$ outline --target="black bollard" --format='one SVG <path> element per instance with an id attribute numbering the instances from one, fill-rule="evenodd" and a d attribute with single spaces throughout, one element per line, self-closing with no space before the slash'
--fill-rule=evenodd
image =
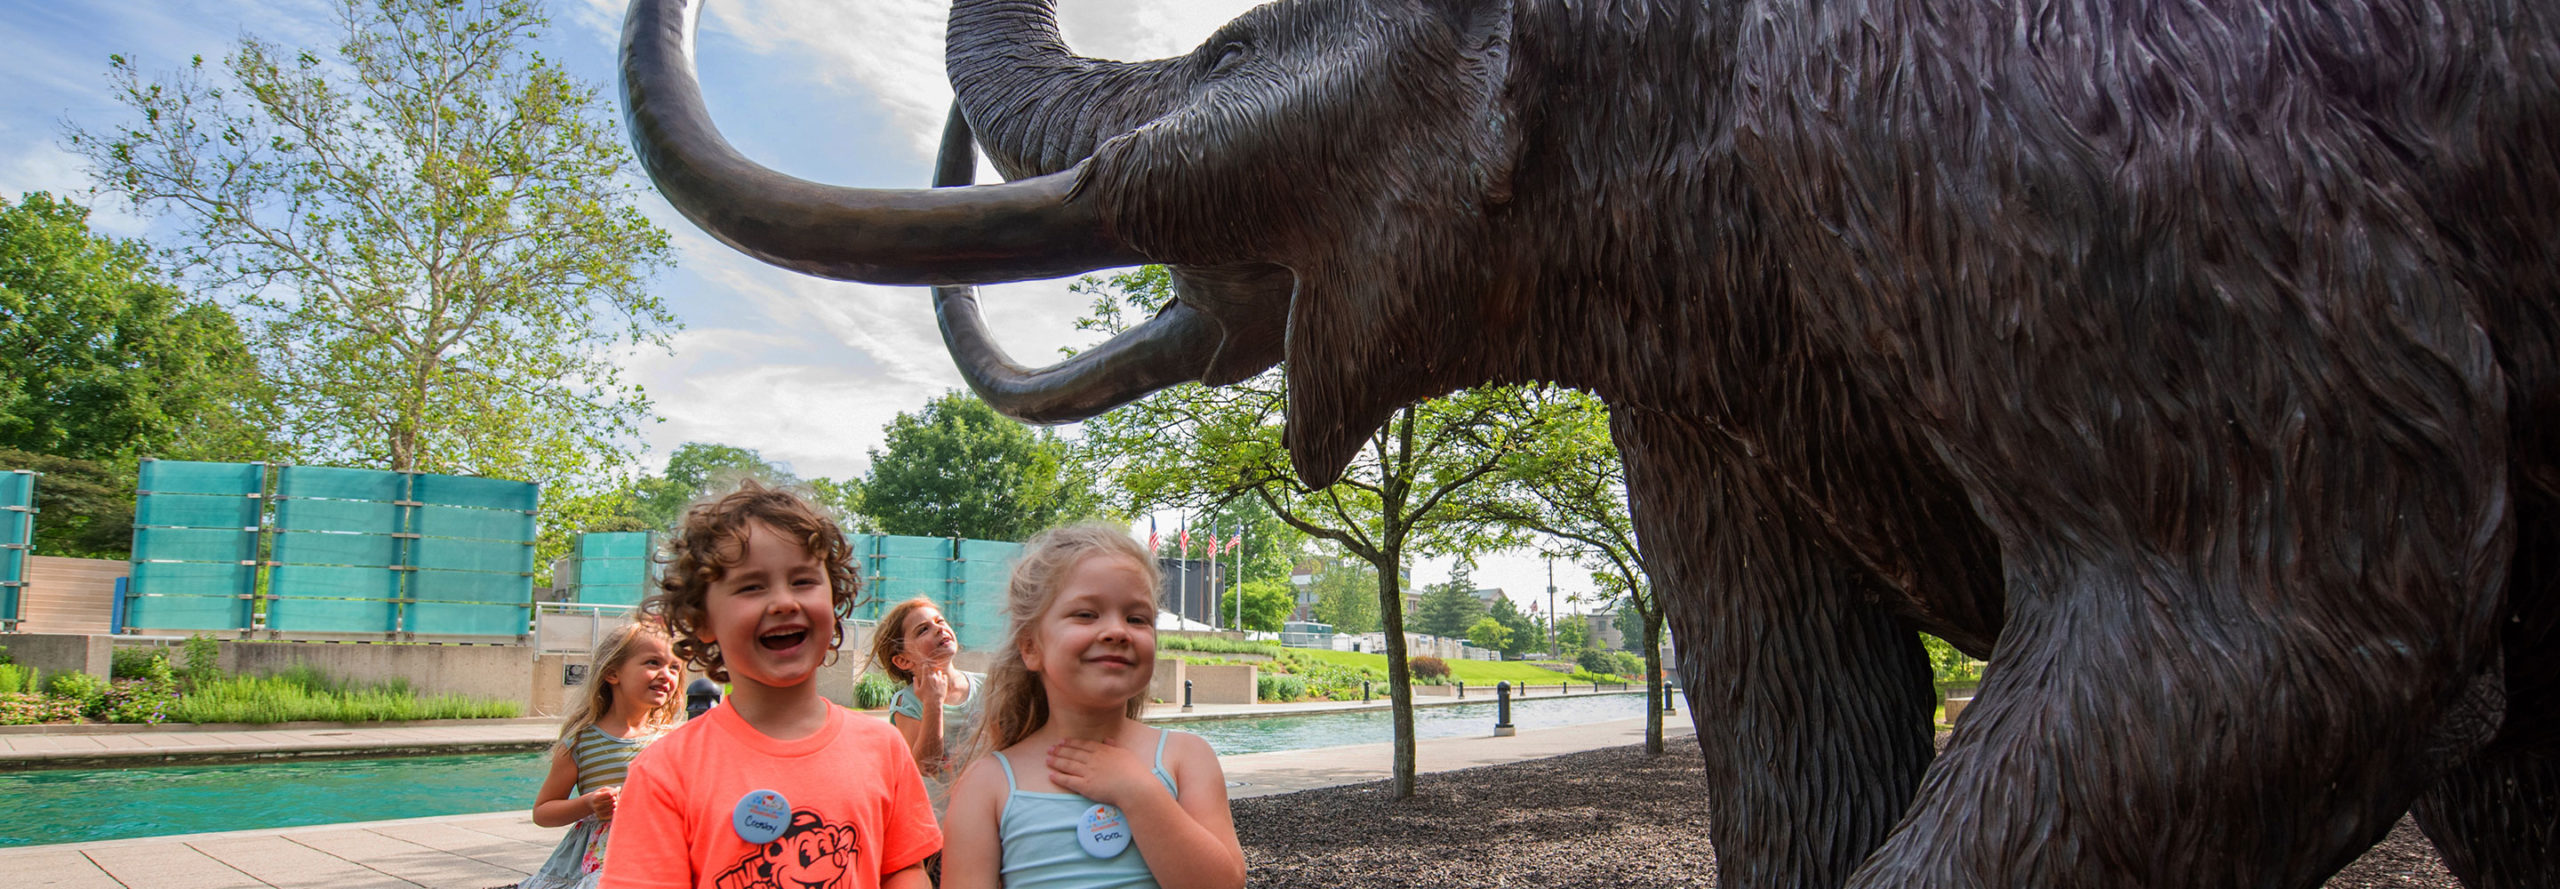
<path id="1" fill-rule="evenodd" d="M 1371 684 L 1370 680 L 1363 679 L 1363 703 L 1371 702 Z"/>
<path id="2" fill-rule="evenodd" d="M 1465 685 L 1463 681 L 1456 681 L 1456 697 L 1462 700 L 1465 696 Z"/>
<path id="3" fill-rule="evenodd" d="M 1666 684 L 1661 686 L 1662 709 L 1664 713 L 1676 713 L 1672 695 L 1673 689 Z"/>
<path id="4" fill-rule="evenodd" d="M 1183 688 L 1183 700 L 1181 712 L 1191 712 L 1193 708 L 1193 685 L 1193 681 L 1185 678 Z"/>
<path id="5" fill-rule="evenodd" d="M 1506 681 L 1497 682 L 1497 694 L 1498 714 L 1494 734 L 1497 737 L 1515 736 L 1516 731 L 1510 720 L 1510 684 Z"/>

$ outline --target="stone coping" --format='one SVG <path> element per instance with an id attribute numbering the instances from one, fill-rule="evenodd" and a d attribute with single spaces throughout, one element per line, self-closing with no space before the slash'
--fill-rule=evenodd
<path id="1" fill-rule="evenodd" d="M 0 726 L 0 735 L 87 735 L 156 732 L 246 732 L 292 730 L 494 726 L 556 724 L 561 720 L 557 717 L 521 717 L 506 719 L 463 719 L 351 722 L 302 721 L 276 723 L 163 723 L 154 725 L 121 723 L 65 723 Z"/>

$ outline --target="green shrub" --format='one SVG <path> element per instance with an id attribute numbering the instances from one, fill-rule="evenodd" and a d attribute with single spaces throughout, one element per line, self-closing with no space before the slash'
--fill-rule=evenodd
<path id="1" fill-rule="evenodd" d="M 1278 643 L 1228 639 L 1221 637 L 1205 637 L 1181 635 L 1166 635 L 1158 638 L 1159 649 L 1231 654 L 1260 654 L 1278 658 L 1284 650 Z"/>
<path id="2" fill-rule="evenodd" d="M 199 633 L 190 636 L 182 646 L 185 663 L 179 672 L 185 686 L 190 689 L 201 687 L 220 678 L 218 641 L 209 635 Z"/>
<path id="3" fill-rule="evenodd" d="M 1614 675 L 1596 673 L 1585 670 L 1576 670 L 1565 678 L 1570 682 L 1576 684 L 1598 684 L 1604 686 L 1624 684 L 1630 684 L 1628 678 Z"/>
<path id="4" fill-rule="evenodd" d="M 1620 651 L 1611 653 L 1615 668 L 1612 672 L 1622 676 L 1641 677 L 1645 676 L 1645 661 L 1641 655 L 1633 652 Z"/>
<path id="5" fill-rule="evenodd" d="M 1612 674 L 1616 672 L 1616 661 L 1609 650 L 1587 649 L 1576 656 L 1575 663 L 1580 672 L 1600 674 Z"/>
<path id="6" fill-rule="evenodd" d="M 0 693 L 35 694 L 39 691 L 38 680 L 38 671 L 34 668 L 5 663 L 0 663 Z"/>
<path id="7" fill-rule="evenodd" d="M 0 646 L 0 665 L 14 665 L 14 658 L 8 654 L 7 646 Z"/>
<path id="8" fill-rule="evenodd" d="M 521 714 L 521 706 L 515 701 L 476 699 L 460 695 L 418 696 L 401 680 L 365 688 L 354 688 L 330 679 L 309 666 L 299 665 L 275 676 L 219 678 L 190 689 L 167 714 L 170 721 L 197 723 L 238 723 L 261 724 L 296 721 L 355 722 L 469 718 L 512 718 Z"/>
<path id="9" fill-rule="evenodd" d="M 163 682 L 174 682 L 175 673 L 164 652 L 156 649 L 127 649 L 114 651 L 111 658 L 111 678 L 119 680 L 130 679 Z"/>
<path id="10" fill-rule="evenodd" d="M 78 704 L 83 715 L 94 716 L 102 711 L 108 689 L 106 683 L 86 673 L 73 671 L 55 674 L 46 684 L 46 693 L 55 698 Z"/>
<path id="11" fill-rule="evenodd" d="M 1429 656 L 1412 657 L 1408 662 L 1409 669 L 1415 677 L 1426 681 L 1437 680 L 1445 680 L 1450 674 L 1450 667 L 1443 659 Z"/>
<path id="12" fill-rule="evenodd" d="M 1300 678 L 1310 693 L 1332 700 L 1358 700 L 1363 681 L 1384 682 L 1384 671 L 1374 668 L 1340 664 L 1318 659 L 1304 652 L 1285 651 L 1276 660 L 1262 666 L 1268 671 L 1289 674 Z"/>
<path id="13" fill-rule="evenodd" d="M 1305 698 L 1307 691 L 1307 683 L 1297 676 L 1285 674 L 1265 674 L 1257 675 L 1257 700 L 1261 702 L 1293 702 Z"/>
<path id="14" fill-rule="evenodd" d="M 113 682 L 103 707 L 103 716 L 107 722 L 121 723 L 160 724 L 177 705 L 178 693 L 174 680 L 164 676 L 157 679 L 126 679 Z"/>
<path id="15" fill-rule="evenodd" d="M 865 673 L 857 682 L 854 692 L 855 703 L 858 709 L 871 710 L 885 708 L 889 705 L 898 687 L 894 681 L 879 673 Z"/>
<path id="16" fill-rule="evenodd" d="M 0 693 L 0 725 L 22 725 L 77 721 L 82 717 L 80 705 L 76 702 L 30 693 Z"/>

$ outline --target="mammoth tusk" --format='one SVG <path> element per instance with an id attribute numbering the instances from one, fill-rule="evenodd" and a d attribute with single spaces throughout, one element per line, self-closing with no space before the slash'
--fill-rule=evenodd
<path id="1" fill-rule="evenodd" d="M 989 337 L 979 313 L 975 288 L 966 286 L 933 287 L 936 315 L 947 347 L 970 388 L 998 412 L 1028 423 L 1053 424 L 1084 420 L 1170 385 L 1197 379 L 1207 370 L 1221 340 L 1216 322 L 1177 299 L 1143 324 L 1058 364 L 1032 370 L 1014 362 Z M 966 187 L 974 181 L 976 159 L 969 128 L 956 102 L 947 122 L 936 171 L 936 187 Z"/>
<path id="2" fill-rule="evenodd" d="M 635 0 L 626 19 L 622 45 L 623 99 L 636 152 L 653 181 L 680 213 L 726 244 L 771 264 L 821 277 L 895 285 L 979 283 L 1047 278 L 1145 262 L 1145 257 L 1114 238 L 1095 207 L 1071 197 L 1083 167 L 1008 184 L 956 189 L 857 189 L 809 182 L 762 167 L 737 152 L 712 126 L 693 72 L 693 38 L 700 0 Z"/>

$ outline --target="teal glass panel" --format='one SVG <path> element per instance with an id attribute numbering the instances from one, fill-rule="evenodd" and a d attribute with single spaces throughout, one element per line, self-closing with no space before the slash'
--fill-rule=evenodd
<path id="1" fill-rule="evenodd" d="M 138 562 L 151 561 L 236 562 L 253 559 L 255 555 L 256 534 L 248 531 L 152 528 L 136 528 L 132 559 Z"/>
<path id="2" fill-rule="evenodd" d="M 529 631 L 530 609 L 527 605 L 429 603 L 413 603 L 406 608 L 408 633 L 446 635 L 509 636 L 523 635 Z"/>
<path id="3" fill-rule="evenodd" d="M 164 460 L 145 460 L 139 465 L 138 490 L 151 494 L 193 494 L 242 496 L 263 493 L 266 467 L 262 464 L 246 463 L 216 463 Z"/>
<path id="4" fill-rule="evenodd" d="M 534 540 L 535 516 L 516 511 L 437 506 L 426 506 L 418 509 L 416 532 L 428 537 L 485 539 L 522 543 Z"/>
<path id="5" fill-rule="evenodd" d="M 285 498 L 276 503 L 276 527 L 280 530 L 389 534 L 400 530 L 402 508 L 386 502 L 297 498 Z"/>
<path id="6" fill-rule="evenodd" d="M 255 567 L 234 563 L 140 562 L 132 565 L 129 586 L 132 595 L 147 597 L 198 597 L 207 596 L 234 597 L 251 591 Z"/>
<path id="7" fill-rule="evenodd" d="M 651 589 L 640 584 L 581 584 L 576 591 L 576 602 L 583 604 L 626 605 L 636 605 Z"/>
<path id="8" fill-rule="evenodd" d="M 311 466 L 286 466 L 278 472 L 277 495 L 284 498 L 319 498 L 345 500 L 369 500 L 387 502 L 403 499 L 404 480 L 401 474 L 387 471 Z"/>
<path id="9" fill-rule="evenodd" d="M 0 547 L 0 582 L 11 583 L 19 583 L 26 580 L 26 561 L 30 550 L 14 544 Z"/>
<path id="10" fill-rule="evenodd" d="M 31 506 L 33 502 L 34 473 L 27 471 L 16 471 L 0 472 L 0 506 Z"/>
<path id="11" fill-rule="evenodd" d="M 424 503 L 509 510 L 524 512 L 536 510 L 538 502 L 538 486 L 523 481 L 442 475 L 418 474 L 411 498 Z"/>
<path id="12" fill-rule="evenodd" d="M 21 544 L 31 542 L 32 513 L 8 509 L 0 509 L 0 544 Z"/>
<path id="13" fill-rule="evenodd" d="M 304 531 L 280 531 L 273 535 L 273 555 L 276 562 L 289 564 L 365 566 L 389 566 L 398 564 L 399 540 L 386 535 L 372 534 L 345 534 Z"/>
<path id="14" fill-rule="evenodd" d="M 19 604 L 21 597 L 21 587 L 17 581 L 0 582 L 0 622 L 11 622 L 19 620 Z"/>
<path id="15" fill-rule="evenodd" d="M 532 599 L 532 579 L 526 575 L 475 572 L 422 570 L 412 573 L 409 598 L 420 601 L 478 603 L 530 604 Z"/>
<path id="16" fill-rule="evenodd" d="M 242 599 L 204 596 L 140 596 L 129 600 L 126 616 L 127 628 L 141 630 L 211 630 L 224 631 L 245 629 L 248 617 L 247 603 Z"/>
<path id="17" fill-rule="evenodd" d="M 268 602 L 267 625 L 269 629 L 285 632 L 386 633 L 395 631 L 395 604 L 386 602 L 322 599 L 276 598 Z"/>
<path id="18" fill-rule="evenodd" d="M 146 526 L 228 529 L 250 528 L 257 525 L 259 500 L 245 496 L 148 493 L 138 497 L 134 524 Z"/>
<path id="19" fill-rule="evenodd" d="M 423 569 L 520 573 L 529 575 L 533 570 L 533 547 L 526 543 L 437 538 L 426 538 L 416 541 L 414 566 Z"/>
<path id="20" fill-rule="evenodd" d="M 1024 548 L 1018 543 L 998 541 L 963 540 L 960 545 L 961 561 L 956 572 L 963 582 L 956 591 L 955 599 L 944 608 L 964 649 L 984 648 L 1000 644 L 1008 620 L 1005 610 L 1006 590 L 1013 564 Z"/>
<path id="21" fill-rule="evenodd" d="M 650 556 L 650 534 L 645 532 L 591 532 L 580 535 L 577 545 L 577 555 L 581 560 L 597 559 L 644 559 Z"/>
<path id="22" fill-rule="evenodd" d="M 325 565 L 284 564 L 273 567 L 269 573 L 269 593 L 277 597 L 374 599 L 390 599 L 400 596 L 399 572 L 380 567 L 356 567 Z"/>
<path id="23" fill-rule="evenodd" d="M 576 562 L 577 580 L 579 586 L 618 584 L 639 584 L 650 580 L 652 562 L 642 559 L 589 559 Z"/>

